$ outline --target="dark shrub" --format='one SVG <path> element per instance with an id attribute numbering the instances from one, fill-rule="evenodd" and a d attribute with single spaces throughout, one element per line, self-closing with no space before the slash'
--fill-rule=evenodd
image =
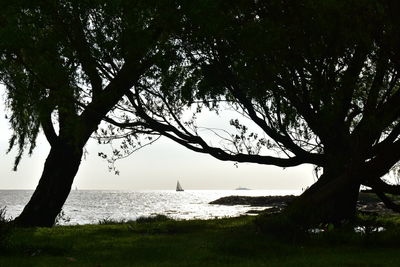
<path id="1" fill-rule="evenodd" d="M 267 215 L 261 215 L 256 218 L 254 222 L 259 230 L 261 232 L 277 238 L 279 239 L 283 239 L 287 241 L 294 241 L 292 242 L 304 240 L 308 235 L 308 229 L 306 229 L 301 225 L 290 219 L 282 214 L 269 214 Z"/>
<path id="2" fill-rule="evenodd" d="M 157 214 L 159 215 L 145 217 L 145 216 L 138 217 L 136 221 L 138 223 L 144 223 L 159 222 L 163 222 L 173 220 L 167 216 L 161 214 Z"/>
<path id="3" fill-rule="evenodd" d="M 4 208 L 0 208 L 0 254 L 9 244 L 9 240 L 11 232 L 11 230 L 10 219 L 7 219 L 6 216 L 6 207 L 2 207 Z"/>

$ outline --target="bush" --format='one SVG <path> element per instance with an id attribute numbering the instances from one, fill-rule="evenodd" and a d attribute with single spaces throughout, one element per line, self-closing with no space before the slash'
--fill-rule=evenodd
<path id="1" fill-rule="evenodd" d="M 129 221 L 122 219 L 113 219 L 109 217 L 102 219 L 98 221 L 98 224 L 103 225 L 109 225 L 124 224 L 131 223 L 131 221 L 127 220 Z"/>
<path id="2" fill-rule="evenodd" d="M 2 207 L 4 208 L 0 208 L 0 251 L 4 250 L 9 244 L 9 240 L 11 231 L 10 219 L 7 219 L 6 216 L 6 207 Z"/>
<path id="3" fill-rule="evenodd" d="M 161 222 L 172 221 L 172 219 L 164 215 L 160 215 L 150 216 L 141 216 L 136 219 L 136 221 L 120 219 L 113 219 L 108 217 L 100 220 L 99 219 L 98 224 L 102 225 L 106 225 L 125 224 L 135 224 L 154 223 Z"/>
<path id="4" fill-rule="evenodd" d="M 136 222 L 139 223 L 145 223 L 160 222 L 171 221 L 172 219 L 167 216 L 160 214 L 158 214 L 154 216 L 142 216 L 137 218 Z"/>
<path id="5" fill-rule="evenodd" d="M 256 225 L 260 232 L 265 233 L 276 238 L 294 242 L 298 241 L 302 241 L 308 237 L 309 233 L 308 229 L 306 229 L 301 225 L 291 220 L 286 216 L 282 214 L 269 214 L 267 215 L 261 215 L 257 217 L 254 221 Z"/>

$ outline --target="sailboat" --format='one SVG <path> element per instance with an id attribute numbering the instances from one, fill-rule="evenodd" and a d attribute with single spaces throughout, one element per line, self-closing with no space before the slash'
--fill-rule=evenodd
<path id="1" fill-rule="evenodd" d="M 184 190 L 181 186 L 178 180 L 177 182 L 176 191 L 184 191 Z"/>

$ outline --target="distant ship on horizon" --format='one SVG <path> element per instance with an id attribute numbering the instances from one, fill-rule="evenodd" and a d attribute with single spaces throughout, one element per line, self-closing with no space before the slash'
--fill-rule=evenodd
<path id="1" fill-rule="evenodd" d="M 234 190 L 251 190 L 251 189 L 239 186 L 239 187 Z"/>

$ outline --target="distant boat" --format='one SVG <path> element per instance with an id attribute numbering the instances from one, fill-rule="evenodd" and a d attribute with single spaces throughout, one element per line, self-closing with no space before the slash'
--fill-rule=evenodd
<path id="1" fill-rule="evenodd" d="M 176 191 L 184 191 L 184 190 L 181 186 L 178 180 L 177 182 Z"/>
<path id="2" fill-rule="evenodd" d="M 251 190 L 249 188 L 241 187 L 239 185 L 239 187 L 234 190 Z"/>

